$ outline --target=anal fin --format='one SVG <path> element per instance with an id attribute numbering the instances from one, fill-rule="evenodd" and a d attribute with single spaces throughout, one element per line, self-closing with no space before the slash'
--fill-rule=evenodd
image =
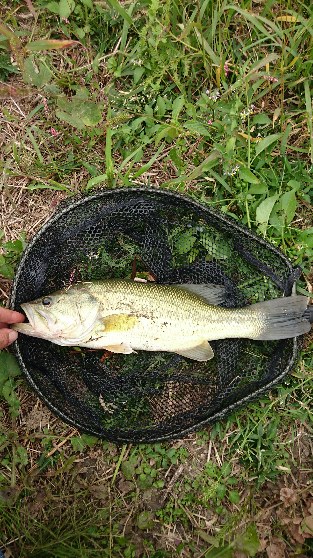
<path id="1" fill-rule="evenodd" d="M 115 353 L 126 354 L 130 354 L 134 352 L 130 345 L 129 345 L 125 343 L 119 343 L 121 344 L 111 345 L 107 345 L 103 347 L 102 348 L 111 352 Z"/>
<path id="2" fill-rule="evenodd" d="M 197 361 L 203 362 L 212 359 L 214 355 L 213 349 L 212 348 L 208 341 L 204 341 L 196 346 L 180 350 L 176 350 L 175 352 L 180 355 Z"/>

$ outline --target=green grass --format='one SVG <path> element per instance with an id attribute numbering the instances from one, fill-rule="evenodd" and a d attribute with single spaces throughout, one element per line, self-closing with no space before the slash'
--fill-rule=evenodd
<path id="1" fill-rule="evenodd" d="M 8 293 L 14 270 L 36 215 L 36 205 L 45 206 L 47 216 L 56 199 L 105 187 L 131 186 L 134 182 L 155 185 L 188 194 L 231 215 L 281 248 L 294 263 L 302 266 L 307 283 L 300 284 L 304 291 L 312 280 L 313 130 L 312 126 L 313 12 L 310 3 L 297 0 L 229 3 L 221 0 L 174 1 L 158 0 L 96 2 L 92 0 L 38 0 L 26 3 L 15 0 L 0 8 L 0 93 L 3 101 L 0 136 L 2 146 L 0 191 L 19 216 L 18 224 L 4 220 L 0 228 L 0 274 L 3 279 L 2 295 Z M 290 556 L 313 556 L 310 497 L 312 470 L 310 438 L 312 431 L 312 340 L 307 341 L 297 368 L 276 391 L 211 427 L 180 442 L 119 447 L 79 434 L 43 411 L 30 427 L 26 419 L 38 405 L 5 352 L 0 353 L 0 546 L 11 551 L 13 558 L 136 557 L 150 558 L 267 556 L 274 544 Z M 293 499 L 284 506 L 282 487 L 290 489 Z M 28 204 L 26 211 L 16 195 L 19 188 Z"/>

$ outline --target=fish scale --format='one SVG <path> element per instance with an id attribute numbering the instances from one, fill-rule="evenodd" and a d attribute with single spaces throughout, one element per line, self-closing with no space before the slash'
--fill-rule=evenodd
<path id="1" fill-rule="evenodd" d="M 210 284 L 163 285 L 161 284 L 117 279 L 111 280 L 78 283 L 41 299 L 21 305 L 29 320 L 28 324 L 17 324 L 14 328 L 22 333 L 43 338 L 60 345 L 105 349 L 118 353 L 128 354 L 138 350 L 174 352 L 194 360 L 205 361 L 213 357 L 214 353 L 208 341 L 229 338 L 247 338 L 263 340 L 288 338 L 303 334 L 310 330 L 310 324 L 303 314 L 307 306 L 307 298 L 303 296 L 295 296 L 271 300 L 236 309 L 218 306 L 225 300 L 226 293 L 223 286 Z"/>

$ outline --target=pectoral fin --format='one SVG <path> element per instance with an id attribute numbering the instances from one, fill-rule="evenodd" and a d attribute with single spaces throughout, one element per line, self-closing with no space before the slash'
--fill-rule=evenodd
<path id="1" fill-rule="evenodd" d="M 180 355 L 197 361 L 205 361 L 209 360 L 213 358 L 214 354 L 213 350 L 208 341 L 203 341 L 202 343 L 196 346 L 187 349 L 181 350 L 176 350 L 175 352 Z"/>
<path id="2" fill-rule="evenodd" d="M 115 331 L 118 332 L 127 331 L 133 328 L 138 322 L 138 318 L 135 316 L 127 314 L 118 314 L 114 315 L 110 315 L 103 318 L 103 323 L 105 332 L 107 333 Z"/>
<path id="3" fill-rule="evenodd" d="M 133 352 L 134 352 L 130 345 L 123 343 L 120 344 L 107 346 L 103 347 L 103 349 L 105 349 L 111 352 L 125 354 L 130 354 Z"/>

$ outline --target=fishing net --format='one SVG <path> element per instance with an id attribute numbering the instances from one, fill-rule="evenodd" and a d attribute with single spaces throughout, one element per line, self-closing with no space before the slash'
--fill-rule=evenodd
<path id="1" fill-rule="evenodd" d="M 224 285 L 227 293 L 225 307 L 236 307 L 290 294 L 294 283 L 300 274 L 278 250 L 227 216 L 174 193 L 140 188 L 127 188 L 100 192 L 94 195 L 67 201 L 38 233 L 26 249 L 16 275 L 11 296 L 11 307 L 20 310 L 20 304 L 49 294 L 76 282 L 113 278 L 130 278 L 134 275 L 161 283 L 209 283 Z M 126 355 L 56 345 L 44 340 L 20 334 L 15 347 L 18 360 L 30 384 L 55 414 L 80 430 L 116 442 L 148 442 L 179 437 L 221 418 L 234 409 L 259 396 L 282 379 L 296 361 L 298 339 L 263 341 L 229 339 L 211 342 L 215 355 L 211 361 L 201 363 L 171 353 L 140 351 L 136 354 Z"/>

